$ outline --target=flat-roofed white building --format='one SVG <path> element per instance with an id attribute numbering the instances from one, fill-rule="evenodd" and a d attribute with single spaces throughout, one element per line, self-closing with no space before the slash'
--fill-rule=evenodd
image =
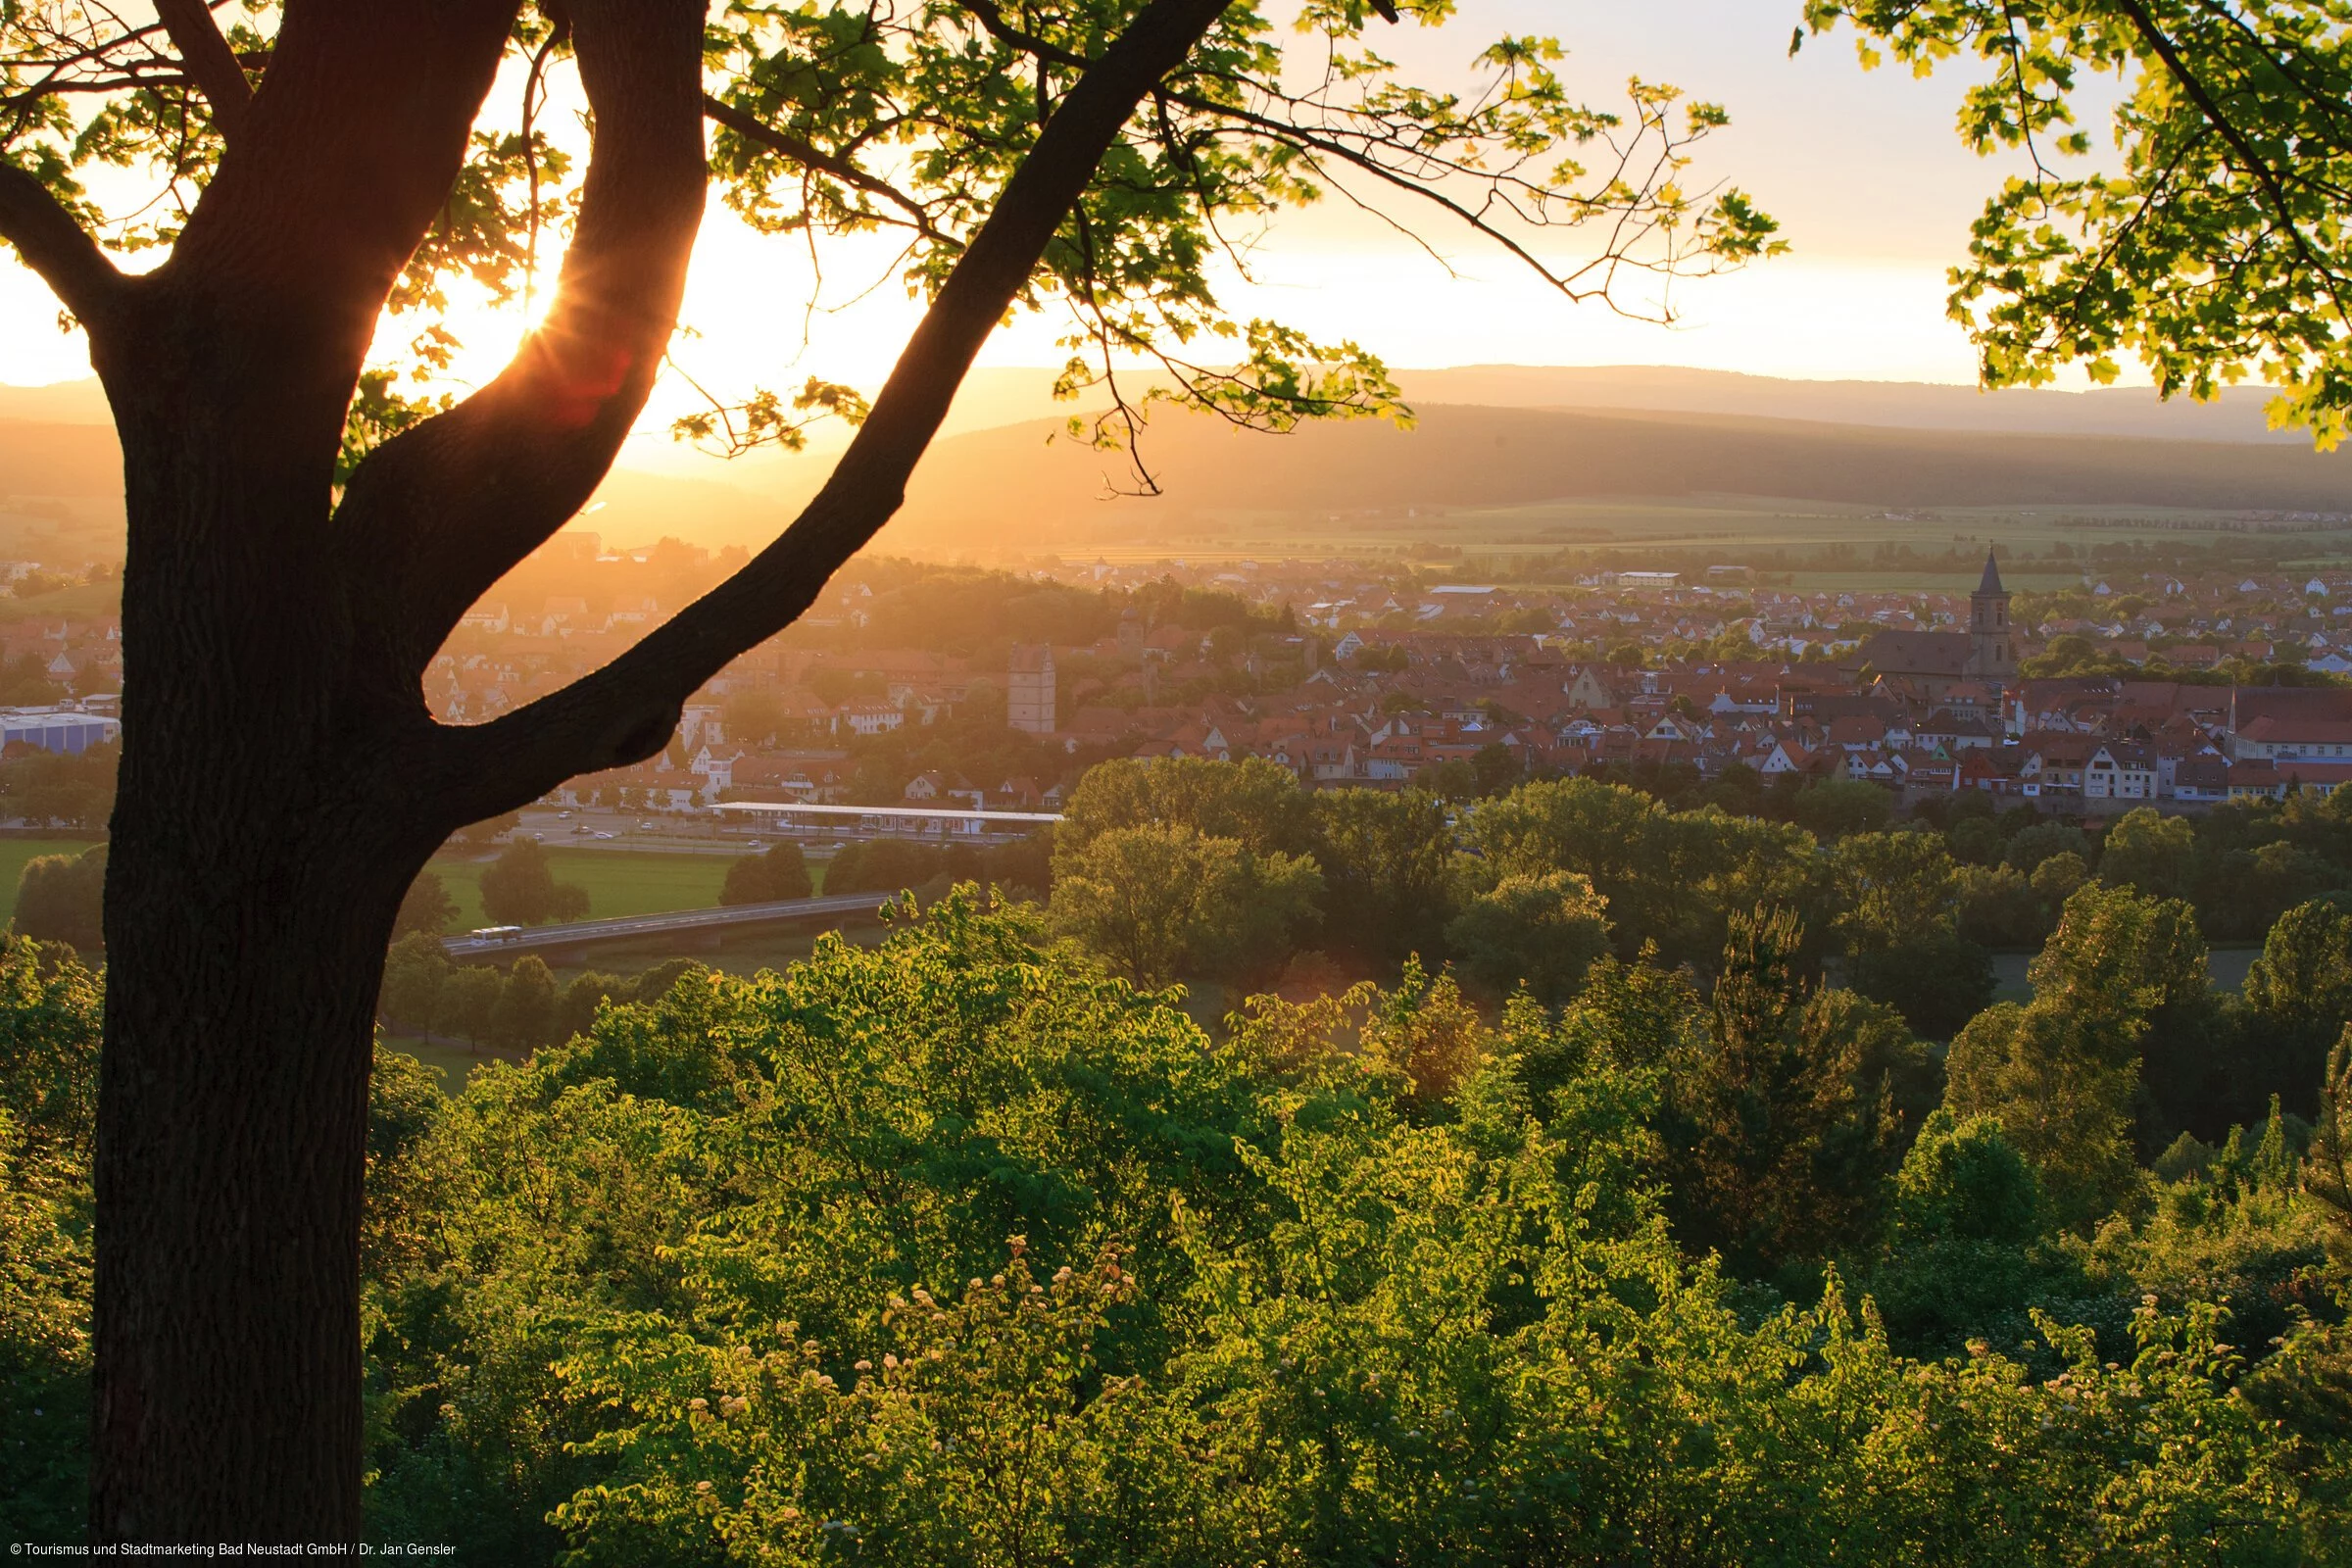
<path id="1" fill-rule="evenodd" d="M 118 741 L 122 732 L 119 718 L 70 710 L 0 710 L 0 748 L 19 742 L 54 753 L 78 754 L 94 746 Z"/>

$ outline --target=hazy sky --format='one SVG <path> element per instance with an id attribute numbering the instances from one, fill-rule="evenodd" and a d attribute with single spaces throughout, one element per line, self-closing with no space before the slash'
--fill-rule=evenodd
<path id="1" fill-rule="evenodd" d="M 1283 220 L 1259 251 L 1254 286 L 1228 280 L 1226 301 L 1239 315 L 1268 315 L 1329 337 L 1352 336 L 1396 365 L 1661 363 L 1797 376 L 1968 381 L 1974 367 L 1965 338 L 1942 317 L 1943 271 L 1961 253 L 1968 222 L 2004 171 L 1962 150 L 1950 130 L 1962 77 L 1953 72 L 1922 83 L 1897 71 L 1862 72 L 1846 36 L 1813 41 L 1792 61 L 1786 52 L 1798 6 L 1788 0 L 1462 0 L 1458 21 L 1443 29 L 1384 28 L 1375 41 L 1424 79 L 1459 78 L 1467 57 L 1498 31 L 1555 33 L 1569 46 L 1568 77 L 1591 103 L 1614 102 L 1628 74 L 1672 82 L 1727 105 L 1735 123 L 1702 148 L 1697 181 L 1734 180 L 1781 220 L 1795 253 L 1736 276 L 1676 286 L 1673 329 L 1620 319 L 1598 305 L 1571 306 L 1509 261 L 1432 217 L 1425 230 L 1455 267 L 1457 278 L 1377 224 L 1333 206 Z M 692 277 L 686 318 L 703 335 L 681 342 L 677 358 L 717 390 L 815 373 L 871 385 L 887 368 L 912 316 L 900 287 L 888 282 L 858 308 L 815 319 L 805 350 L 799 312 L 747 310 L 745 301 L 793 298 L 808 270 L 789 244 L 755 239 L 714 210 Z M 22 270 L 0 266 L 0 380 L 25 385 L 88 373 L 81 343 L 55 330 L 55 303 Z M 1051 323 L 1023 323 L 1002 332 L 985 357 L 999 366 L 1057 363 Z M 515 317 L 463 320 L 472 374 L 493 370 L 521 328 Z M 875 259 L 837 257 L 831 277 L 872 277 Z"/>

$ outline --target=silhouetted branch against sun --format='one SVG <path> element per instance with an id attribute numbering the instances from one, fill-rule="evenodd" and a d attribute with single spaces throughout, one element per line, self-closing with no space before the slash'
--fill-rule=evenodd
<path id="1" fill-rule="evenodd" d="M 1133 455 L 1147 411 L 1163 402 L 1277 432 L 1311 417 L 1406 417 L 1385 369 L 1366 349 L 1228 311 L 1216 291 L 1282 213 L 1338 192 L 1440 247 L 1453 231 L 1518 259 L 1567 298 L 1609 297 L 1620 279 L 1700 273 L 1778 250 L 1773 223 L 1736 191 L 1693 186 L 1690 159 L 1724 112 L 1641 81 L 1621 108 L 1589 108 L 1570 93 L 1557 41 L 1511 35 L 1465 51 L 1467 87 L 1418 86 L 1370 47 L 1365 28 L 1450 24 L 1451 0 L 1307 0 L 1281 27 L 1251 0 L 872 0 L 789 7 L 749 0 L 162 0 L 151 24 L 79 0 L 0 3 L 0 234 L 85 329 L 123 449 L 127 548 L 122 589 L 123 751 L 105 875 L 106 1030 L 96 1178 L 92 1528 L 101 1541 L 356 1540 L 363 1473 L 357 1260 L 373 1011 L 391 928 L 420 865 L 454 830 L 524 806 L 574 775 L 645 760 L 670 741 L 684 704 L 732 660 L 790 624 L 890 517 L 983 343 L 1015 313 L 1066 313 L 1066 394 L 1104 385 L 1112 409 L 1077 434 Z M 711 187 L 751 230 L 808 250 L 818 294 L 755 288 L 729 306 L 748 318 L 819 310 L 830 258 L 878 233 L 904 247 L 889 272 L 920 305 L 919 322 L 872 398 L 816 373 L 792 390 L 713 385 L 678 432 L 723 453 L 800 441 L 818 417 L 855 427 L 827 481 L 780 538 L 603 667 L 481 724 L 444 725 L 424 704 L 422 674 L 471 604 L 579 514 L 636 426 L 677 338 L 688 271 Z M 503 369 L 457 385 L 462 312 L 480 302 L 539 315 Z"/>
<path id="2" fill-rule="evenodd" d="M 1130 453 L 1132 487 L 1153 487 L 1137 450 L 1143 424 L 1159 405 L 1204 411 L 1244 428 L 1283 431 L 1307 418 L 1407 417 L 1380 360 L 1356 341 L 1326 343 L 1280 322 L 1230 316 L 1218 298 L 1218 269 L 1241 274 L 1278 214 L 1339 194 L 1442 257 L 1449 235 L 1495 248 L 1566 298 L 1664 319 L 1663 281 L 1716 271 L 1782 249 L 1773 221 L 1735 188 L 1692 183 L 1692 156 L 1726 112 L 1640 78 L 1605 107 L 1571 92 L 1558 40 L 1515 35 L 1480 42 L 1457 85 L 1418 85 L 1378 53 L 1366 28 L 1454 24 L 1451 4 L 1312 0 L 1285 33 L 1253 4 L 1208 6 L 1195 37 L 1106 121 L 1102 146 L 1054 212 L 1024 215 L 1017 271 L 993 277 L 974 309 L 1066 313 L 1064 397 L 1106 394 L 1108 410 L 1070 421 L 1072 437 Z M 351 569 L 375 573 L 361 612 L 406 662 L 420 662 L 472 597 L 560 524 L 595 482 L 666 349 L 693 224 L 633 167 L 639 141 L 612 133 L 570 12 L 551 5 L 513 15 L 505 50 L 521 79 L 519 119 L 484 100 L 454 178 L 377 309 L 426 319 L 403 367 L 370 369 L 342 439 L 336 530 Z M 891 230 L 906 239 L 894 271 L 931 312 L 902 367 L 955 382 L 961 366 L 924 358 L 925 335 L 963 301 L 952 288 L 1025 169 L 1052 147 L 1066 107 L 1154 7 L 1115 0 L 1004 10 L 993 0 L 883 1 L 807 10 L 733 4 L 708 16 L 694 109 L 719 196 L 753 229 L 806 244 L 821 280 L 825 240 Z M 119 286 L 103 252 L 174 245 L 244 113 L 240 81 L 265 99 L 296 8 L 174 3 L 162 27 L 55 3 L 13 12 L 0 77 L 9 96 L 0 225 L 86 320 Z M 817 374 L 794 390 L 694 385 L 705 409 L 675 421 L 675 434 L 725 454 L 803 442 L 813 420 L 846 418 L 863 449 L 881 439 L 861 396 Z M 506 372 L 465 398 L 432 387 L 458 346 L 445 321 L 457 280 L 496 301 L 535 294 L 542 235 L 553 229 L 569 244 L 550 316 Z M 542 455 L 495 504 L 466 499 L 455 459 L 493 444 Z M 80 180 L 93 162 L 149 171 L 172 200 L 121 215 L 103 210 Z M 550 137 L 546 110 L 563 72 L 578 74 L 592 112 L 587 156 Z M 587 425 L 546 421 L 582 385 L 602 394 Z M 930 433 L 884 422 L 908 464 Z M 650 227 L 630 214 L 649 201 L 669 215 Z M 1145 368 L 1140 391 L 1122 385 L 1123 367 Z"/>

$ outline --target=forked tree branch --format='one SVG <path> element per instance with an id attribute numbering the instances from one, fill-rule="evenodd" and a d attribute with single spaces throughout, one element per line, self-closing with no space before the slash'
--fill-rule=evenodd
<path id="1" fill-rule="evenodd" d="M 239 61 L 216 24 L 206 0 L 154 0 L 155 8 L 191 79 L 210 103 L 213 118 L 223 136 L 233 140 L 238 134 L 253 91 Z"/>
<path id="2" fill-rule="evenodd" d="M 642 760 L 666 743 L 685 700 L 728 662 L 788 625 L 810 606 L 827 579 L 898 511 L 908 476 L 940 425 L 975 355 L 1028 281 L 1047 247 L 1086 189 L 1101 159 L 1139 106 L 1213 26 L 1230 0 L 1153 0 L 1064 96 L 920 322 L 866 418 L 826 484 L 786 532 L 731 577 L 602 669 L 487 725 L 438 728 L 427 754 L 430 781 L 452 827 L 526 804 L 571 775 Z"/>
<path id="3" fill-rule="evenodd" d="M 94 331 L 102 330 L 125 288 L 127 279 L 104 254 L 94 239 L 37 177 L 15 166 L 0 162 L 0 238 L 14 245 L 27 266 L 47 283 L 70 312 Z"/>
<path id="4" fill-rule="evenodd" d="M 354 474 L 336 522 L 342 578 L 358 631 L 362 671 L 388 701 L 413 690 L 426 661 L 477 596 L 563 525 L 594 492 L 644 406 L 674 326 L 708 181 L 701 82 L 702 0 L 574 0 L 568 11 L 573 46 L 595 124 L 579 216 L 550 315 L 497 378 L 453 410 L 419 423 L 372 452 Z"/>
<path id="5" fill-rule="evenodd" d="M 290 0 L 271 47 L 267 87 L 247 104 L 239 142 L 205 186 L 166 265 L 143 285 L 166 315 L 186 310 L 220 326 L 208 342 L 234 346 L 237 365 L 207 364 L 218 389 L 201 413 L 225 423 L 260 419 L 282 435 L 288 482 L 315 487 L 322 501 L 330 484 L 350 393 L 375 331 L 382 301 L 441 209 L 463 165 L 469 130 L 494 80 L 518 0 L 368 0 L 361 5 Z M 109 385 L 120 418 L 180 418 L 181 404 L 152 397 L 143 380 Z M 317 552 L 321 530 L 289 524 L 283 548 Z"/>

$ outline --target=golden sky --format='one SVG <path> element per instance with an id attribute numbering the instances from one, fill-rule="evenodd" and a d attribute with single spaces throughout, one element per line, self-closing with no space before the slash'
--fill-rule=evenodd
<path id="1" fill-rule="evenodd" d="M 1374 40 L 1423 79 L 1459 78 L 1466 57 L 1495 32 L 1550 31 L 1570 46 L 1569 77 L 1595 104 L 1613 100 L 1628 74 L 1673 82 L 1729 107 L 1735 123 L 1702 148 L 1698 178 L 1737 181 L 1782 220 L 1794 253 L 1733 276 L 1676 285 L 1677 325 L 1661 328 L 1559 298 L 1508 258 L 1433 218 L 1422 227 L 1453 268 L 1448 270 L 1374 221 L 1333 204 L 1281 220 L 1256 254 L 1254 282 L 1226 277 L 1222 298 L 1237 317 L 1271 316 L 1326 338 L 1352 337 L 1396 366 L 1669 364 L 1810 378 L 1971 381 L 1974 364 L 1962 332 L 1942 317 L 1943 271 L 1960 253 L 1970 218 L 2005 171 L 1961 150 L 1949 127 L 1962 79 L 1861 72 L 1846 38 L 1818 39 L 1788 59 L 1794 0 L 1462 0 L 1459 20 L 1443 29 L 1395 28 Z M 808 319 L 796 309 L 745 304 L 801 298 L 809 282 L 807 256 L 792 242 L 756 237 L 714 206 L 694 267 L 677 361 L 722 396 L 818 374 L 871 387 L 887 369 L 915 310 L 870 244 L 832 252 L 826 270 L 837 300 L 880 275 L 887 280 L 858 304 Z M 0 381 L 31 385 L 88 373 L 80 339 L 57 331 L 55 303 L 21 270 L 0 264 Z M 493 372 L 524 328 L 522 313 L 471 309 L 453 323 L 469 347 L 459 373 L 474 380 Z M 1053 320 L 1024 320 L 1000 332 L 984 363 L 1038 366 L 1059 363 Z M 676 383 L 661 391 L 649 420 L 662 423 L 692 398 Z M 403 341 L 413 328 L 395 322 L 384 341 Z"/>

